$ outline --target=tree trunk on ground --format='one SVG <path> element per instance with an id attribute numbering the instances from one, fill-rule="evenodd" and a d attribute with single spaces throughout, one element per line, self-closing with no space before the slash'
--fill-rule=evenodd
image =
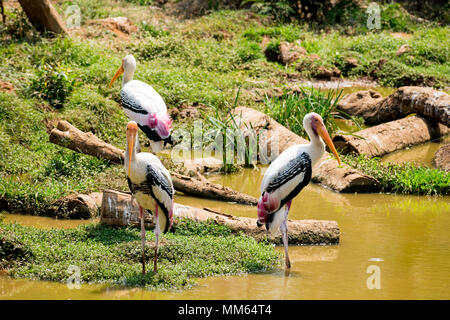
<path id="1" fill-rule="evenodd" d="M 179 204 L 174 204 L 174 217 L 204 222 L 210 221 L 230 227 L 233 233 L 239 234 L 241 232 L 258 240 L 263 240 L 267 234 L 264 227 L 259 228 L 256 224 L 256 219 L 245 217 L 239 217 L 214 211 L 206 208 L 202 209 L 187 206 Z M 288 220 L 289 244 L 316 244 L 335 244 L 339 243 L 340 231 L 336 221 L 316 220 Z M 101 223 L 120 227 L 132 225 L 139 226 L 140 222 L 139 217 L 139 208 L 135 200 L 133 200 L 130 194 L 120 192 L 112 190 L 104 190 L 101 209 Z M 144 217 L 146 227 L 150 228 L 154 227 L 152 216 L 146 211 Z M 273 237 L 271 236 L 267 237 L 270 241 L 278 244 L 282 244 L 281 235 Z M 177 223 L 175 218 L 175 229 Z"/>
<path id="2" fill-rule="evenodd" d="M 60 120 L 55 128 L 50 132 L 50 142 L 57 144 L 78 152 L 94 156 L 98 158 L 105 159 L 114 163 L 123 164 L 123 151 L 103 141 L 90 132 L 85 133 L 64 120 Z"/>
<path id="3" fill-rule="evenodd" d="M 63 146 L 75 151 L 111 161 L 118 164 L 123 164 L 124 155 L 124 151 L 109 144 L 103 141 L 90 132 L 86 133 L 78 129 L 66 121 L 60 120 L 55 128 L 50 133 L 50 142 Z M 233 189 L 217 184 L 211 183 L 199 173 L 197 175 L 199 179 L 197 179 L 179 174 L 175 172 L 171 172 L 173 184 L 175 189 L 184 193 L 195 196 L 217 200 L 235 202 L 243 204 L 256 205 L 257 199 L 248 195 L 233 190 Z"/>
<path id="4" fill-rule="evenodd" d="M 58 34 L 66 34 L 68 33 L 66 28 L 64 22 L 58 13 L 49 0 L 19 0 L 19 2 L 27 16 L 29 20 L 38 31 L 47 31 L 52 32 Z"/>
<path id="5" fill-rule="evenodd" d="M 435 139 L 450 133 L 450 129 L 447 127 L 434 121 L 423 118 L 419 116 L 413 116 L 385 123 L 366 129 L 356 132 L 352 135 L 337 135 L 333 138 L 333 142 L 338 149 L 344 154 L 365 154 L 370 157 L 381 156 L 391 152 L 409 147 Z"/>
<path id="6" fill-rule="evenodd" d="M 383 99 L 380 98 L 378 93 L 372 90 L 353 93 L 346 96 L 339 102 L 338 108 L 351 115 L 356 116 L 363 117 L 366 123 L 371 125 L 375 125 L 395 120 L 400 119 L 410 114 L 416 113 L 439 122 L 450 127 L 450 96 L 446 93 L 432 88 L 412 86 L 400 87 L 395 93 Z"/>
<path id="7" fill-rule="evenodd" d="M 345 164 L 338 168 L 338 163 L 332 155 L 326 152 L 313 169 L 313 174 L 312 181 L 323 185 L 336 191 L 345 193 L 362 192 L 379 192 L 381 187 L 377 180 L 354 169 Z M 244 107 L 238 107 L 233 111 L 236 116 L 236 120 L 241 121 L 241 128 L 244 130 L 251 126 L 260 136 L 260 141 L 262 141 L 261 134 L 266 130 L 266 154 L 271 156 L 272 150 L 277 154 L 276 150 L 278 144 L 278 154 L 295 144 L 305 144 L 309 142 L 294 133 L 280 124 L 270 117 L 263 113 L 253 109 Z M 274 160 L 269 156 L 267 160 Z"/>

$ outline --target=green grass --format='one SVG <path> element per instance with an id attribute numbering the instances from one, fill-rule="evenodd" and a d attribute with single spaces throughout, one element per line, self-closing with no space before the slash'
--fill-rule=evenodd
<path id="1" fill-rule="evenodd" d="M 67 271 L 70 265 L 79 266 L 82 283 L 103 283 L 114 286 L 143 287 L 150 289 L 184 289 L 195 285 L 195 278 L 218 275 L 225 275 L 267 271 L 280 266 L 280 254 L 276 252 L 271 244 L 256 242 L 253 238 L 239 235 L 231 235 L 230 230 L 225 227 L 207 223 L 181 223 L 173 233 L 163 235 L 158 257 L 158 273 L 154 275 L 152 267 L 154 252 L 151 244 L 146 244 L 146 259 L 148 272 L 144 277 L 141 272 L 140 230 L 131 228 L 115 228 L 99 225 L 85 225 L 74 229 L 52 230 L 44 230 L 12 224 L 0 223 L 0 267 L 8 267 L 11 277 L 65 282 L 71 274 Z M 147 232 L 146 237 L 147 241 L 154 241 L 154 232 Z"/>
<path id="2" fill-rule="evenodd" d="M 416 166 L 408 163 L 401 164 L 386 163 L 388 164 L 381 163 L 379 158 L 374 158 L 370 159 L 362 155 L 357 157 L 348 155 L 341 157 L 344 162 L 366 174 L 370 175 L 378 180 L 382 187 L 382 192 L 405 194 L 430 195 L 446 195 L 450 194 L 450 174 L 442 170 Z"/>

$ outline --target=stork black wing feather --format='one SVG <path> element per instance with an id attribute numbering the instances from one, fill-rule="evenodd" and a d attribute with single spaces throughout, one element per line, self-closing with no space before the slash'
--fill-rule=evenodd
<path id="1" fill-rule="evenodd" d="M 122 90 L 121 90 L 120 94 L 122 107 L 123 107 L 135 113 L 142 114 L 148 114 L 148 111 L 144 109 L 141 105 L 135 103 L 135 101 L 128 95 L 126 91 Z"/>

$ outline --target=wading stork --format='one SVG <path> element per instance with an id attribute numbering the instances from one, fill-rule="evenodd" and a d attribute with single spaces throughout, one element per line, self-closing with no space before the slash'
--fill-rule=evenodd
<path id="1" fill-rule="evenodd" d="M 133 76 L 136 69 L 136 59 L 131 55 L 127 55 L 122 61 L 121 65 L 114 75 L 108 86 L 111 87 L 116 79 L 123 73 L 122 88 L 120 92 L 121 104 L 125 112 L 129 119 L 136 122 L 138 126 L 145 134 L 149 138 L 152 151 L 155 153 L 159 152 L 167 143 L 173 143 L 170 133 L 172 126 L 172 120 L 168 114 L 166 105 L 161 96 L 155 91 L 153 87 L 139 80 L 133 80 Z"/>
<path id="2" fill-rule="evenodd" d="M 151 211 L 156 222 L 154 231 L 155 235 L 155 245 L 154 272 L 157 273 L 157 260 L 159 237 L 161 231 L 164 233 L 170 230 L 173 222 L 173 200 L 174 190 L 172 181 L 168 171 L 157 157 L 150 153 L 138 153 L 139 144 L 138 137 L 138 126 L 136 122 L 130 121 L 127 126 L 127 143 L 125 155 L 125 169 L 127 173 L 128 182 L 131 192 L 138 202 L 140 210 L 141 228 L 142 264 L 143 275 L 145 272 L 145 230 L 143 209 Z"/>
<path id="3" fill-rule="evenodd" d="M 260 228 L 265 223 L 267 231 L 275 235 L 280 229 L 285 251 L 285 259 L 286 269 L 290 269 L 291 266 L 288 253 L 288 240 L 287 221 L 288 213 L 294 197 L 310 182 L 312 174 L 312 168 L 317 161 L 322 157 L 325 151 L 325 142 L 329 147 L 337 159 L 340 166 L 341 163 L 339 156 L 326 129 L 321 116 L 316 113 L 308 113 L 303 120 L 303 126 L 305 130 L 310 138 L 310 144 L 293 145 L 280 154 L 270 165 L 264 175 L 261 185 L 261 195 L 258 202 L 257 209 L 258 217 L 257 224 Z"/>

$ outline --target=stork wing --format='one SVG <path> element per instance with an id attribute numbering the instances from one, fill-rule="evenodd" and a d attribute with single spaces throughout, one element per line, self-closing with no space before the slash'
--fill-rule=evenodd
<path id="1" fill-rule="evenodd" d="M 307 153 L 303 152 L 285 163 L 278 165 L 278 169 L 275 174 L 271 173 L 265 181 L 265 186 L 263 191 L 277 197 L 280 201 L 280 209 L 288 201 L 293 198 L 310 182 L 312 173 L 311 160 Z"/>
<path id="2" fill-rule="evenodd" d="M 133 80 L 126 84 L 120 92 L 122 105 L 127 111 L 137 115 L 146 115 L 150 112 L 167 112 L 167 107 L 162 98 L 151 86 L 143 82 L 137 80 Z"/>

